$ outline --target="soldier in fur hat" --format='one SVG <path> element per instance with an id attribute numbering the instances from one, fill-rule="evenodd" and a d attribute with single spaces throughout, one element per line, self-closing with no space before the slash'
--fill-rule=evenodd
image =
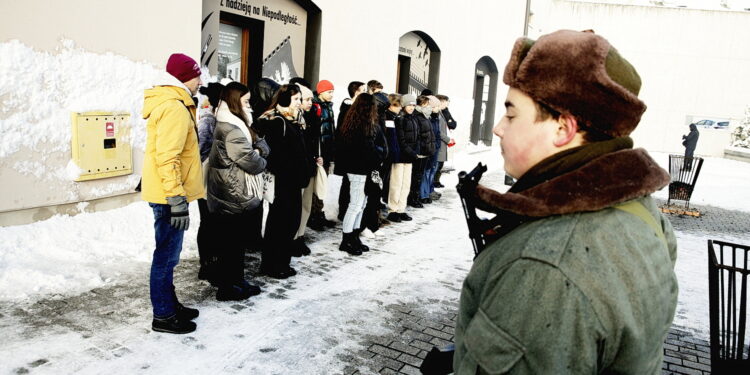
<path id="1" fill-rule="evenodd" d="M 637 96 L 642 82 L 636 71 L 604 38 L 593 33 L 562 30 L 532 40 L 522 37 L 515 44 L 503 78 L 509 89 L 505 103 L 506 113 L 493 130 L 499 138 L 506 172 L 518 180 L 506 194 L 478 185 L 476 196 L 503 219 L 497 230 L 499 237 L 478 256 L 463 285 L 456 331 L 456 350 L 453 363 L 456 374 L 546 374 L 591 373 L 656 374 L 661 373 L 663 344 L 675 312 L 678 288 L 675 273 L 676 241 L 669 221 L 663 217 L 650 195 L 669 183 L 669 175 L 642 149 L 634 149 L 629 134 L 638 124 L 646 106 Z"/>

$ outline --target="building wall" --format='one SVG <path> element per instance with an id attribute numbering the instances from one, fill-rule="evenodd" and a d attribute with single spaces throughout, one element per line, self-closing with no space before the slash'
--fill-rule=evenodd
<path id="1" fill-rule="evenodd" d="M 0 148 L 0 225 L 19 224 L 44 219 L 56 214 L 66 214 L 112 207 L 138 199 L 132 192 L 140 177 L 145 141 L 145 122 L 140 117 L 143 89 L 150 87 L 161 73 L 169 54 L 180 51 L 198 59 L 202 50 L 201 25 L 205 0 L 176 0 L 115 2 L 90 0 L 30 0 L 0 2 L 0 13 L 6 16 L 0 27 L 0 129 L 3 135 Z M 500 67 L 506 62 L 513 40 L 522 33 L 525 1 L 521 0 L 501 2 L 487 0 L 475 2 L 470 8 L 445 0 L 439 0 L 426 7 L 422 4 L 392 0 L 373 2 L 320 0 L 313 2 L 322 10 L 319 78 L 331 80 L 336 86 L 336 105 L 346 97 L 346 86 L 349 81 L 377 79 L 384 84 L 386 92 L 394 92 L 399 40 L 406 33 L 419 29 L 433 38 L 441 50 L 440 91 L 452 98 L 452 111 L 460 124 L 455 136 L 461 146 L 467 142 L 470 128 L 475 63 L 483 56 L 490 56 Z M 88 111 L 130 112 L 130 140 L 133 147 L 133 175 L 75 183 L 76 167 L 71 162 L 71 113 Z M 246 5 L 275 7 L 288 2 L 241 0 Z M 266 21 L 265 34 L 272 34 L 279 26 L 277 21 Z"/>
<path id="2" fill-rule="evenodd" d="M 746 48 L 750 39 L 750 12 L 696 10 L 677 8 L 603 4 L 562 0 L 536 0 L 532 2 L 531 38 L 560 29 L 592 29 L 609 40 L 636 68 L 643 81 L 640 96 L 648 106 L 640 124 L 633 134 L 636 145 L 654 151 L 682 153 L 681 136 L 688 133 L 689 115 L 696 121 L 702 118 L 730 118 L 737 125 L 750 101 L 747 93 L 750 80 L 750 49 Z M 724 148 L 730 145 L 730 130 L 699 129 L 701 133 L 696 151 L 696 155 L 723 156 Z"/>
<path id="3" fill-rule="evenodd" d="M 144 89 L 149 87 L 164 68 L 168 56 L 175 51 L 198 57 L 200 49 L 201 0 L 135 0 L 124 2 L 88 0 L 30 0 L 0 2 L 0 13 L 5 17 L 0 26 L 0 132 L 0 201 L 0 225 L 18 224 L 47 218 L 55 214 L 66 214 L 112 206 L 100 198 L 117 197 L 114 201 L 125 203 L 133 200 L 133 190 L 139 179 L 145 142 L 145 123 L 140 117 Z M 131 142 L 133 146 L 133 175 L 84 182 L 74 182 L 76 171 L 71 165 L 71 112 L 122 111 L 131 113 Z"/>
<path id="4" fill-rule="evenodd" d="M 417 30 L 426 33 L 433 39 L 440 49 L 440 63 L 439 92 L 451 97 L 451 111 L 459 124 L 454 136 L 457 142 L 456 153 L 468 145 L 472 114 L 476 62 L 485 55 L 493 59 L 501 69 L 505 66 L 513 43 L 523 32 L 525 1 L 477 1 L 465 4 L 446 0 L 432 1 L 429 6 L 416 2 L 405 2 L 394 0 L 385 0 L 376 2 L 322 0 L 314 2 L 322 9 L 322 44 L 320 58 L 320 79 L 328 79 L 336 85 L 334 109 L 338 109 L 338 103 L 348 96 L 346 86 L 351 80 L 365 81 L 376 79 L 383 83 L 385 92 L 395 92 L 399 39 L 406 33 Z M 505 86 L 500 82 L 498 92 L 499 110 L 505 97 Z"/>

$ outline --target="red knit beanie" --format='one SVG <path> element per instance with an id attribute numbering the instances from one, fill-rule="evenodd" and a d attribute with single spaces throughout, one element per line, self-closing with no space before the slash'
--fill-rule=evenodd
<path id="1" fill-rule="evenodd" d="M 334 90 L 334 86 L 330 81 L 326 80 L 321 80 L 317 85 L 317 91 L 319 94 L 325 92 L 325 91 Z"/>
<path id="2" fill-rule="evenodd" d="M 174 53 L 169 58 L 166 67 L 167 72 L 182 82 L 186 82 L 196 77 L 201 75 L 201 71 L 195 60 L 188 56 L 180 53 Z"/>

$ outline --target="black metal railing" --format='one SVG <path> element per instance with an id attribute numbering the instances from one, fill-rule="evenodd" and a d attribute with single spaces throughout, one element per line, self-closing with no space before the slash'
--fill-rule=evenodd
<path id="1" fill-rule="evenodd" d="M 750 344 L 746 335 L 746 326 L 748 314 L 747 307 L 748 275 L 750 275 L 750 265 L 749 260 L 750 246 L 734 244 L 720 241 L 708 240 L 708 249 L 709 300 L 711 361 L 712 373 L 719 374 L 750 374 Z"/>
<path id="2" fill-rule="evenodd" d="M 697 157 L 685 157 L 681 155 L 669 155 L 669 171 L 670 175 L 669 192 L 668 200 L 667 204 L 670 205 L 672 200 L 678 200 L 685 201 L 685 209 L 689 209 L 689 201 L 691 197 L 699 174 L 703 163 L 703 158 Z"/>

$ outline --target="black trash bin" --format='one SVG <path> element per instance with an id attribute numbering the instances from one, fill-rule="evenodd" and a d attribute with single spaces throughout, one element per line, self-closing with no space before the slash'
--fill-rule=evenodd
<path id="1" fill-rule="evenodd" d="M 740 245 L 720 241 L 708 240 L 708 251 L 709 301 L 711 366 L 713 374 L 750 374 L 750 341 L 746 332 L 748 313 L 747 308 L 748 286 L 748 276 L 750 272 L 750 246 Z"/>
<path id="2" fill-rule="evenodd" d="M 697 157 L 685 157 L 682 155 L 669 155 L 669 171 L 670 175 L 669 192 L 667 205 L 670 205 L 672 200 L 678 200 L 685 201 L 685 210 L 689 209 L 689 201 L 691 197 L 699 174 L 703 163 L 703 158 Z"/>

